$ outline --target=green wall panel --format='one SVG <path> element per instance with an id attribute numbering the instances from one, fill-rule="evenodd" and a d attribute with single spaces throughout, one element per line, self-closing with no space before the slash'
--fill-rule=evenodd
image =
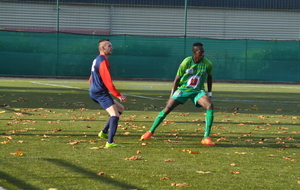
<path id="1" fill-rule="evenodd" d="M 300 48 L 299 41 L 269 41 L 247 40 L 227 40 L 192 38 L 156 37 L 122 36 L 106 36 L 80 35 L 56 33 L 38 33 L 12 32 L 0 31 L 0 75 L 5 76 L 48 76 L 59 77 L 63 76 L 72 77 L 89 77 L 91 64 L 93 60 L 99 53 L 97 48 L 99 40 L 103 38 L 109 38 L 113 45 L 113 53 L 110 57 L 112 77 L 128 78 L 174 79 L 178 67 L 181 61 L 186 57 L 192 55 L 191 47 L 194 42 L 203 42 L 205 49 L 205 56 L 213 62 L 213 79 L 220 80 L 269 81 L 279 81 L 300 82 Z"/>

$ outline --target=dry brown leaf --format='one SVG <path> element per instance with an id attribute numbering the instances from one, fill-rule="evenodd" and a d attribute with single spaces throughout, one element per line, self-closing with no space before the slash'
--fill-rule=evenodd
<path id="1" fill-rule="evenodd" d="M 174 141 L 169 139 L 164 141 L 167 141 L 165 142 L 176 143 L 180 143 L 180 141 Z"/>
<path id="2" fill-rule="evenodd" d="M 163 161 L 168 162 L 174 162 L 176 160 L 170 159 L 166 159 Z"/>
<path id="3" fill-rule="evenodd" d="M 141 160 L 142 158 L 142 156 L 139 156 L 135 155 L 129 158 L 125 158 L 125 160 Z"/>
<path id="4" fill-rule="evenodd" d="M 48 123 L 57 124 L 59 124 L 60 121 L 59 120 L 57 121 L 48 121 Z"/>
<path id="5" fill-rule="evenodd" d="M 284 159 L 289 160 L 293 162 L 296 160 L 290 157 L 283 157 Z"/>
<path id="6" fill-rule="evenodd" d="M 105 147 L 101 146 L 97 147 L 89 147 L 89 149 L 95 149 L 93 150 L 98 149 L 105 149 Z"/>
<path id="7" fill-rule="evenodd" d="M 75 142 L 70 142 L 66 144 L 74 145 L 80 143 L 77 141 L 73 141 Z"/>
<path id="8" fill-rule="evenodd" d="M 96 174 L 98 175 L 105 175 L 107 173 L 103 172 L 99 172 L 99 173 Z"/>
<path id="9" fill-rule="evenodd" d="M 205 171 L 196 171 L 196 173 L 203 174 L 210 174 L 212 172 L 208 171 L 204 172 Z"/>
<path id="10" fill-rule="evenodd" d="M 187 152 L 191 151 L 187 149 L 184 149 L 180 151 L 186 152 L 187 150 Z"/>
<path id="11" fill-rule="evenodd" d="M 269 157 L 274 157 L 274 155 L 272 154 L 270 154 L 265 156 Z"/>
<path id="12" fill-rule="evenodd" d="M 244 155 L 248 153 L 244 152 L 235 152 L 235 154 L 237 154 Z"/>
<path id="13" fill-rule="evenodd" d="M 23 154 L 21 150 L 19 149 L 14 153 L 10 153 L 10 155 L 23 156 Z"/>
<path id="14" fill-rule="evenodd" d="M 47 131 L 50 133 L 56 133 L 60 131 L 62 131 L 62 129 L 54 129 L 52 130 Z"/>
<path id="15" fill-rule="evenodd" d="M 231 171 L 232 174 L 240 174 L 240 172 L 235 171 Z"/>
<path id="16" fill-rule="evenodd" d="M 199 151 L 188 151 L 189 154 L 195 154 L 199 153 Z"/>
<path id="17" fill-rule="evenodd" d="M 231 164 L 228 165 L 231 166 L 233 167 L 237 165 L 235 163 L 231 163 Z"/>
<path id="18" fill-rule="evenodd" d="M 178 114 L 181 116 L 189 116 L 189 113 L 182 113 Z"/>
<path id="19" fill-rule="evenodd" d="M 186 183 L 172 183 L 171 186 L 181 187 L 188 186 L 188 184 Z"/>
<path id="20" fill-rule="evenodd" d="M 159 179 L 162 180 L 168 180 L 172 178 L 167 177 L 163 177 Z"/>
<path id="21" fill-rule="evenodd" d="M 12 133 L 23 132 L 28 132 L 28 130 L 12 130 L 8 132 Z"/>

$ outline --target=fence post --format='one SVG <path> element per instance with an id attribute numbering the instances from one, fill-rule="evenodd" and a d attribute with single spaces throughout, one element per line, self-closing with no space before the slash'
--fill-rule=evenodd
<path id="1" fill-rule="evenodd" d="M 59 0 L 57 0 L 56 3 L 56 32 L 59 32 L 59 8 L 60 10 L 59 4 Z"/>
<path id="2" fill-rule="evenodd" d="M 184 12 L 185 10 L 184 17 L 185 20 L 184 21 L 184 38 L 186 38 L 186 34 L 187 22 L 187 1 L 189 0 L 185 0 L 185 5 Z"/>

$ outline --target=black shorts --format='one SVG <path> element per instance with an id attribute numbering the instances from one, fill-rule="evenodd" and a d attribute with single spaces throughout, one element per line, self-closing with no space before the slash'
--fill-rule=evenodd
<path id="1" fill-rule="evenodd" d="M 114 101 L 109 93 L 96 93 L 90 92 L 90 97 L 94 102 L 98 103 L 105 109 L 106 109 L 115 104 Z"/>

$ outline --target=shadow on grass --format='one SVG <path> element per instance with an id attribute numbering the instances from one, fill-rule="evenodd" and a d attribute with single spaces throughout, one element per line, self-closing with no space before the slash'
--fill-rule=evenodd
<path id="1" fill-rule="evenodd" d="M 104 176 L 100 176 L 93 172 L 87 170 L 83 168 L 67 162 L 63 160 L 57 159 L 44 159 L 44 160 L 55 164 L 62 167 L 65 167 L 74 171 L 82 174 L 89 177 L 90 178 L 100 181 L 107 184 L 115 186 L 116 188 L 129 189 L 140 189 L 138 187 L 120 182 L 117 181 L 111 178 Z"/>
<path id="2" fill-rule="evenodd" d="M 25 182 L 14 177 L 9 175 L 10 174 L 5 173 L 0 171 L 0 176 L 1 180 L 5 180 L 6 182 L 11 184 L 21 189 L 28 190 L 38 190 L 40 189 L 35 187 L 31 185 L 30 185 Z M 5 188 L 5 185 L 4 186 Z"/>

